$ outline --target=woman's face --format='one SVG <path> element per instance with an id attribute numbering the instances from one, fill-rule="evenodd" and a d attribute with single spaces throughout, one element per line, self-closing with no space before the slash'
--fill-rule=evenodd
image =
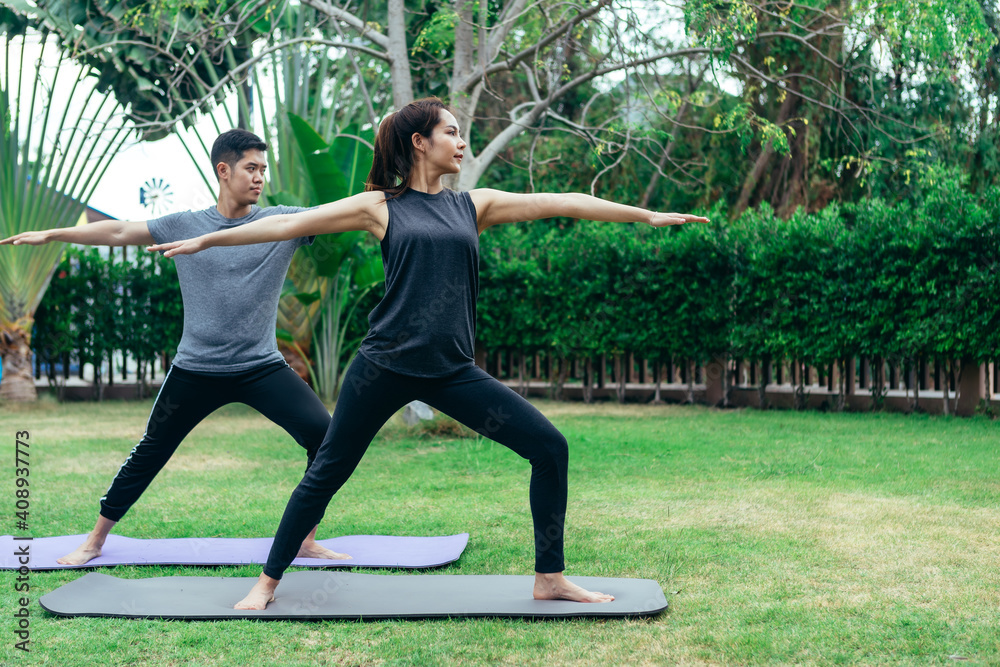
<path id="1" fill-rule="evenodd" d="M 460 173 L 463 152 L 467 144 L 461 137 L 457 121 L 453 115 L 446 110 L 441 110 L 439 123 L 434 127 L 430 139 L 426 142 L 424 155 L 430 166 L 437 168 L 443 173 Z"/>

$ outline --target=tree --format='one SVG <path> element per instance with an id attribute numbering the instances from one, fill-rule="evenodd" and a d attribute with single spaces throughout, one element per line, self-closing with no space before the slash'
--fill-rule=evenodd
<path id="1" fill-rule="evenodd" d="M 864 0 L 813 0 L 792 5 L 760 0 L 690 0 L 680 9 L 638 0 L 595 0 L 569 5 L 557 1 L 390 0 L 384 4 L 353 0 L 338 5 L 324 0 L 247 0 L 213 3 L 179 0 L 140 2 L 38 0 L 34 15 L 49 21 L 83 58 L 103 60 L 102 69 L 120 99 L 129 99 L 147 132 L 156 135 L 219 100 L 226 90 L 249 86 L 254 63 L 296 44 L 307 43 L 353 54 L 352 86 L 363 90 L 374 122 L 389 106 L 398 107 L 423 94 L 447 97 L 471 141 L 457 188 L 472 189 L 498 160 L 509 160 L 514 140 L 558 125 L 600 153 L 594 180 L 629 156 L 645 161 L 658 179 L 668 179 L 672 153 L 685 132 L 728 135 L 753 154 L 734 213 L 765 200 L 783 213 L 819 197 L 808 192 L 816 159 L 830 159 L 830 169 L 844 171 L 842 156 L 862 165 L 881 159 L 878 147 L 897 140 L 918 143 L 913 134 L 934 134 L 884 109 L 871 82 L 885 78 L 879 68 L 883 53 L 889 53 L 928 80 L 946 78 L 965 66 L 979 63 L 996 40 L 989 30 L 979 0 L 927 4 Z M 308 10 L 317 16 L 305 32 L 280 31 L 281 22 Z M 723 90 L 736 82 L 738 104 Z M 828 155 L 827 145 L 842 148 L 841 154 Z M 588 114 L 596 106 L 604 105 L 606 114 Z"/>
<path id="2" fill-rule="evenodd" d="M 946 151 L 965 142 L 969 106 L 958 99 L 967 97 L 962 87 L 974 88 L 990 52 L 997 44 L 997 34 L 988 28 L 989 3 L 913 3 L 840 0 L 812 0 L 791 5 L 765 4 L 755 13 L 757 39 L 734 50 L 735 75 L 742 79 L 746 111 L 781 126 L 784 136 L 764 134 L 751 140 L 748 148 L 753 161 L 730 213 L 734 219 L 745 209 L 766 201 L 785 219 L 800 205 L 816 211 L 832 200 L 877 195 L 885 183 L 890 191 L 916 180 L 917 171 Z M 791 24 L 801 29 L 789 31 Z"/>
<path id="3" fill-rule="evenodd" d="M 99 83 L 89 68 L 77 66 L 59 52 L 56 36 L 49 32 L 35 33 L 25 19 L 0 6 L 0 30 L 3 34 L 3 57 L 0 64 L 0 237 L 4 238 L 26 231 L 71 226 L 81 220 L 86 202 L 115 152 L 128 135 L 120 105 L 100 92 Z M 31 366 L 30 342 L 33 316 L 63 251 L 63 243 L 30 247 L 0 246 L 0 354 L 5 369 L 0 391 L 0 398 L 28 402 L 36 398 Z M 52 50 L 52 71 L 48 72 Z"/>

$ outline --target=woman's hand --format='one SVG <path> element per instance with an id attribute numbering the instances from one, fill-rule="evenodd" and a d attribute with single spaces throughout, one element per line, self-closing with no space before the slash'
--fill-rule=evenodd
<path id="1" fill-rule="evenodd" d="M 194 254 L 203 250 L 211 246 L 204 242 L 204 237 L 197 237 L 193 238 L 148 246 L 146 250 L 150 252 L 163 252 L 163 256 L 168 258 L 178 255 Z"/>
<path id="2" fill-rule="evenodd" d="M 691 222 L 707 223 L 711 221 L 705 217 L 688 214 L 670 213 L 654 212 L 650 219 L 649 224 L 654 227 L 660 227 L 683 224 Z"/>

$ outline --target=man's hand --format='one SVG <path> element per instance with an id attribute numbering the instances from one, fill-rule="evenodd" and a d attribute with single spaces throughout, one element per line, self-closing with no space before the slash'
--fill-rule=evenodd
<path id="1" fill-rule="evenodd" d="M 708 223 L 709 219 L 701 216 L 697 216 L 689 214 L 667 213 L 655 212 L 650 220 L 650 224 L 654 227 L 660 227 L 683 224 L 691 222 Z"/>
<path id="2" fill-rule="evenodd" d="M 42 245 L 52 241 L 50 230 L 43 231 L 33 231 L 25 232 L 0 240 L 0 245 L 8 244 L 13 245 Z"/>

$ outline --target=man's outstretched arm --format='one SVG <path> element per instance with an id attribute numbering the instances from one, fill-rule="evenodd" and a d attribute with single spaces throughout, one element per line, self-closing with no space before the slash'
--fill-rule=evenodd
<path id="1" fill-rule="evenodd" d="M 134 245 L 148 245 L 155 242 L 149 231 L 146 221 L 139 222 L 106 220 L 83 225 L 40 231 L 29 231 L 1 240 L 0 244 L 23 245 L 40 245 L 52 242 L 65 242 L 83 245 L 121 246 Z"/>

